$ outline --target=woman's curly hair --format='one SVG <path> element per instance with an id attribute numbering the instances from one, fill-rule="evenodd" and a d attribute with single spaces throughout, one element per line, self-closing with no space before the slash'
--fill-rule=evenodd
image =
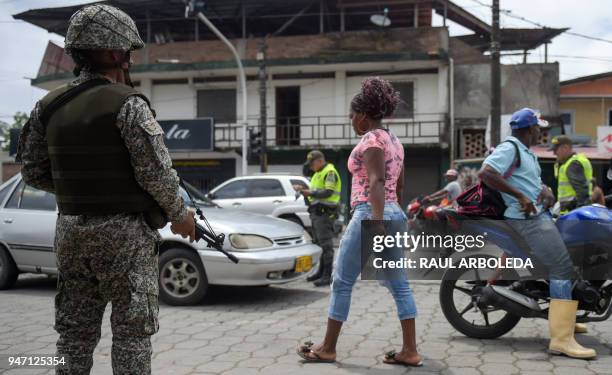
<path id="1" fill-rule="evenodd" d="M 395 91 L 390 82 L 379 77 L 369 77 L 362 81 L 361 89 L 359 93 L 355 95 L 351 102 L 351 109 L 356 113 L 363 113 L 373 119 L 381 119 L 392 115 L 400 102 L 400 96 L 399 92 Z"/>

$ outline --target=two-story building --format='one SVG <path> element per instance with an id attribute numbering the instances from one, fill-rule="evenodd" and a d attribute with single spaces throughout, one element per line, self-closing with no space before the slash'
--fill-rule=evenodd
<path id="1" fill-rule="evenodd" d="M 489 57 L 485 55 L 491 31 L 490 25 L 448 0 L 388 0 L 381 2 L 362 0 L 258 0 L 209 0 L 201 10 L 236 47 L 246 69 L 248 127 L 254 131 L 265 130 L 269 170 L 300 173 L 306 153 L 313 148 L 321 149 L 339 168 L 343 179 L 348 182 L 346 161 L 352 147 L 358 140 L 351 127 L 348 117 L 349 104 L 365 76 L 378 75 L 390 80 L 401 94 L 402 102 L 395 115 L 385 123 L 401 140 L 406 150 L 406 192 L 409 197 L 435 190 L 451 156 L 479 155 L 484 151 L 484 131 L 490 103 Z M 175 166 L 186 179 L 205 191 L 226 179 L 240 174 L 242 99 L 236 65 L 228 48 L 195 17 L 186 17 L 183 2 L 176 0 L 113 0 L 106 2 L 124 10 L 135 19 L 147 47 L 136 53 L 132 76 L 139 88 L 150 100 L 166 132 Z M 558 64 L 520 64 L 502 67 L 504 113 L 518 107 L 540 105 L 544 115 L 558 116 Z M 45 89 L 52 89 L 71 78 L 72 63 L 60 46 L 49 43 L 39 71 L 32 84 Z M 502 50 L 530 50 L 550 41 L 563 29 L 502 29 Z M 58 34 L 65 35 L 68 18 L 79 6 L 31 10 L 14 16 Z M 446 22 L 455 22 L 473 31 L 470 35 L 450 38 Z M 434 13 L 443 19 L 440 26 L 433 26 Z M 259 165 L 254 162 L 248 167 L 250 173 L 259 171 Z M 199 139 L 189 138 L 194 133 L 202 134 Z M 265 101 L 260 100 L 264 89 Z"/>
<path id="2" fill-rule="evenodd" d="M 587 135 L 594 140 L 597 135 L 597 127 L 604 126 L 612 126 L 612 72 L 598 74 L 580 77 L 560 82 L 560 113 L 563 119 L 566 134 L 580 134 Z"/>

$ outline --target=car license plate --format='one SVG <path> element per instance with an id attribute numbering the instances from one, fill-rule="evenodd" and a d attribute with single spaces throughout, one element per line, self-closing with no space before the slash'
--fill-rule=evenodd
<path id="1" fill-rule="evenodd" d="M 312 257 L 310 256 L 301 256 L 303 257 L 299 257 L 296 259 L 295 272 L 297 273 L 301 273 L 309 271 L 312 269 Z"/>

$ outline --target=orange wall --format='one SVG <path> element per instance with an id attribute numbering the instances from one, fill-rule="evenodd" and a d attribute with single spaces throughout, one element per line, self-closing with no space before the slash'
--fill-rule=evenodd
<path id="1" fill-rule="evenodd" d="M 561 85 L 560 92 L 561 96 L 568 95 L 591 95 L 595 96 L 604 95 L 612 95 L 612 77 L 608 77 L 601 79 L 583 82 L 576 83 L 567 85 Z"/>

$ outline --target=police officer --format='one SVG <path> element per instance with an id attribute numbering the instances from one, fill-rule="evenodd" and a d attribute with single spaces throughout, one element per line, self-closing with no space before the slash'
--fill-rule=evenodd
<path id="1" fill-rule="evenodd" d="M 130 65 L 130 52 L 144 46 L 133 20 L 121 10 L 107 5 L 95 4 L 80 9 L 71 17 L 65 40 L 65 51 L 74 59 L 77 78 L 70 83 L 52 91 L 37 103 L 21 136 L 18 155 L 23 162 L 23 178 L 28 184 L 56 195 L 59 211 L 56 228 L 55 248 L 59 273 L 56 303 L 55 328 L 59 334 L 57 354 L 66 358 L 66 365 L 56 368 L 57 374 L 88 374 L 93 364 L 93 352 L 100 338 L 102 318 L 108 301 L 112 303 L 111 325 L 113 334 L 112 365 L 114 374 L 149 374 L 151 370 L 151 336 L 158 331 L 158 269 L 157 246 L 160 237 L 156 229 L 171 221 L 172 231 L 195 240 L 194 216 L 179 196 L 179 182 L 163 140 L 163 131 L 157 122 L 146 98 L 131 87 L 128 69 Z"/>
<path id="2" fill-rule="evenodd" d="M 558 181 L 558 193 L 557 198 L 561 206 L 561 214 L 564 214 L 577 207 L 591 204 L 591 197 L 593 190 L 593 186 L 591 181 L 593 177 L 593 170 L 589 159 L 583 154 L 575 153 L 572 146 L 572 139 L 566 136 L 562 135 L 554 138 L 551 142 L 551 148 L 558 159 L 554 167 L 555 176 Z"/>
<path id="3" fill-rule="evenodd" d="M 300 186 L 295 186 L 296 190 L 300 191 L 308 199 L 310 216 L 312 223 L 313 234 L 316 242 L 322 248 L 323 252 L 320 266 L 318 272 L 307 279 L 309 281 L 314 281 L 314 286 L 325 286 L 331 284 L 331 277 L 334 255 L 333 241 L 334 235 L 334 222 L 337 218 L 340 199 L 341 187 L 341 182 L 339 174 L 333 164 L 326 162 L 324 154 L 320 151 L 314 150 L 307 154 L 307 164 L 314 173 L 310 182 L 310 189 L 304 189 Z"/>

